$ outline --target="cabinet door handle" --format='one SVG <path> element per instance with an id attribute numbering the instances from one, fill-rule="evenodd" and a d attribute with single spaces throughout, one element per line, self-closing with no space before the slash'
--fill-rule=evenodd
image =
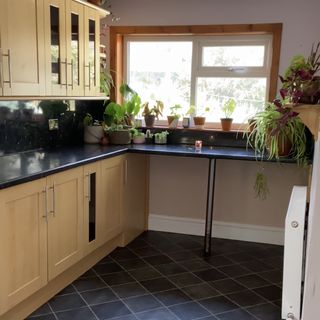
<path id="1" fill-rule="evenodd" d="M 2 96 L 4 92 L 4 80 L 3 65 L 3 55 L 1 47 L 0 49 L 0 84 L 2 92 Z"/>
<path id="2" fill-rule="evenodd" d="M 60 61 L 60 72 L 61 74 L 62 66 L 63 64 L 65 67 L 65 83 L 62 83 L 61 81 L 60 85 L 63 86 L 68 86 L 68 80 L 67 76 L 68 74 L 67 69 L 68 65 L 67 60 L 66 58 L 65 61 Z"/>
<path id="3" fill-rule="evenodd" d="M 45 198 L 45 212 L 43 216 L 43 219 L 44 217 L 47 223 L 48 221 L 48 188 L 46 185 L 43 191 Z"/>
<path id="4" fill-rule="evenodd" d="M 87 193 L 86 197 L 88 200 L 89 203 L 91 200 L 91 185 L 90 176 L 92 175 L 88 174 L 86 175 L 87 179 Z"/>
<path id="5" fill-rule="evenodd" d="M 72 58 L 70 63 L 67 64 L 71 66 L 71 84 L 67 85 L 70 86 L 73 91 L 74 87 L 74 65 L 73 60 Z"/>
<path id="6" fill-rule="evenodd" d="M 11 64 L 11 53 L 10 49 L 8 49 L 8 53 L 7 55 L 8 59 L 8 63 L 9 77 L 9 86 L 11 89 L 12 85 L 12 79 Z"/>
<path id="7" fill-rule="evenodd" d="M 50 212 L 55 218 L 56 214 L 56 204 L 55 189 L 55 183 L 54 181 L 52 187 L 51 187 L 48 189 L 52 190 L 52 210 Z"/>
<path id="8" fill-rule="evenodd" d="M 124 185 L 128 184 L 127 183 L 128 177 L 128 163 L 127 158 L 124 163 Z"/>
<path id="9" fill-rule="evenodd" d="M 1 81 L 2 91 L 3 89 L 3 84 L 5 83 L 9 83 L 9 86 L 11 89 L 12 85 L 12 80 L 11 63 L 11 53 L 10 49 L 8 49 L 6 54 L 1 51 Z M 9 80 L 4 80 L 3 63 L 3 57 L 7 57 L 8 61 L 8 66 Z"/>
<path id="10" fill-rule="evenodd" d="M 87 86 L 85 83 L 85 88 L 87 88 L 88 86 L 90 92 L 91 90 L 91 81 L 90 77 L 91 73 L 91 64 L 89 61 L 89 64 L 84 66 L 86 68 L 88 68 L 88 77 L 89 83 Z"/>

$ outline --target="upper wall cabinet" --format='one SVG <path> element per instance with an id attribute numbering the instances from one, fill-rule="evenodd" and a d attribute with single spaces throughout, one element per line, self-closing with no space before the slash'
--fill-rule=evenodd
<path id="1" fill-rule="evenodd" d="M 81 2 L 69 0 L 45 0 L 45 19 L 46 85 L 48 95 L 57 96 L 94 96 L 99 95 L 99 78 L 100 74 L 99 63 L 100 12 L 96 9 L 85 5 Z"/>
<path id="2" fill-rule="evenodd" d="M 45 90 L 44 38 L 43 29 L 43 15 L 44 9 L 43 4 L 43 0 L 0 0 L 0 95 L 9 96 L 21 95 L 25 96 L 36 95 L 45 95 Z"/>

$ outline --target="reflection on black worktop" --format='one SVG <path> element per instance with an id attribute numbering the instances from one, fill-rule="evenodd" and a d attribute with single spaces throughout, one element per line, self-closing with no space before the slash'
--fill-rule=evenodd
<path id="1" fill-rule="evenodd" d="M 71 145 L 83 144 L 83 126 L 82 126 L 84 115 L 89 112 L 95 115 L 96 119 L 99 113 L 103 117 L 103 101 L 77 101 L 71 100 L 67 101 L 57 100 L 42 100 L 38 101 L 0 101 L 0 155 L 43 148 Z M 49 131 L 48 119 L 53 118 L 58 119 L 59 126 L 58 130 Z"/>

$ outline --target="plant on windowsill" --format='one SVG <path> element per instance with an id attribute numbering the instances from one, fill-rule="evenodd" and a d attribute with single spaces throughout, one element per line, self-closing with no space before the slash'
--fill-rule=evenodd
<path id="1" fill-rule="evenodd" d="M 229 98 L 223 105 L 222 108 L 221 108 L 225 116 L 225 117 L 220 119 L 221 123 L 222 130 L 225 131 L 230 131 L 231 129 L 233 119 L 231 117 L 235 110 L 236 106 L 236 102 L 233 98 Z"/>
<path id="2" fill-rule="evenodd" d="M 159 116 L 162 116 L 163 108 L 164 110 L 164 105 L 162 101 L 158 100 L 156 100 L 156 103 L 150 109 L 149 104 L 149 102 L 147 102 L 142 105 L 143 111 L 142 115 L 144 116 L 145 122 L 146 127 L 150 127 L 151 128 L 154 126 L 155 120 L 159 118 Z"/>
<path id="3" fill-rule="evenodd" d="M 205 124 L 206 118 L 206 116 L 204 116 L 210 112 L 210 108 L 206 106 L 200 114 L 197 114 L 197 110 L 198 111 L 195 106 L 192 105 L 187 112 L 187 114 L 189 114 L 193 120 L 195 127 L 202 130 Z"/>
<path id="4" fill-rule="evenodd" d="M 170 115 L 167 116 L 167 117 L 169 128 L 176 128 L 178 125 L 179 120 L 181 116 L 181 114 L 180 113 L 182 108 L 181 105 L 177 104 L 171 107 L 170 108 Z"/>

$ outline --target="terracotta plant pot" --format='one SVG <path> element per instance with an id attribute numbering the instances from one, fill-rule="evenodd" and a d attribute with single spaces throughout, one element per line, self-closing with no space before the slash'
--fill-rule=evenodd
<path id="1" fill-rule="evenodd" d="M 193 117 L 194 124 L 196 128 L 198 128 L 202 129 L 204 126 L 206 118 L 204 117 L 194 116 L 196 117 Z"/>
<path id="2" fill-rule="evenodd" d="M 285 135 L 279 135 L 278 142 L 279 156 L 288 156 L 290 153 L 292 146 L 292 144 L 288 137 Z"/>
<path id="3" fill-rule="evenodd" d="M 176 128 L 178 125 L 179 119 L 174 116 L 167 116 L 168 124 L 170 128 Z"/>
<path id="4" fill-rule="evenodd" d="M 110 132 L 109 133 L 109 140 L 111 144 L 119 145 L 126 144 L 130 144 L 131 142 L 131 136 L 129 130 L 118 130 Z"/>
<path id="5" fill-rule="evenodd" d="M 143 118 L 145 118 L 145 121 L 146 127 L 151 127 L 151 129 L 154 125 L 155 121 L 155 116 L 153 115 L 147 115 Z"/>
<path id="6" fill-rule="evenodd" d="M 221 122 L 222 130 L 224 131 L 230 131 L 231 129 L 233 119 L 227 118 L 221 118 L 221 120 L 220 118 Z"/>

